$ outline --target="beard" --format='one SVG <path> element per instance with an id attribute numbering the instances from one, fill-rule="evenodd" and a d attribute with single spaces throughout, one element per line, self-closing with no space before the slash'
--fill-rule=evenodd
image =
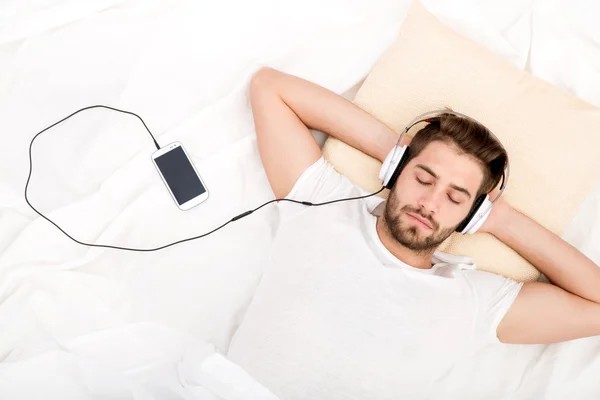
<path id="1" fill-rule="evenodd" d="M 385 210 L 383 214 L 383 221 L 388 231 L 396 241 L 405 247 L 419 254 L 428 254 L 437 249 L 456 229 L 460 223 L 453 227 L 445 228 L 440 229 L 439 225 L 430 215 L 424 215 L 420 209 L 409 205 L 405 205 L 399 208 L 397 199 L 393 190 L 386 203 Z M 401 215 L 408 212 L 415 214 L 429 221 L 433 229 L 429 235 L 424 235 L 416 226 L 407 224 L 401 220 Z"/>

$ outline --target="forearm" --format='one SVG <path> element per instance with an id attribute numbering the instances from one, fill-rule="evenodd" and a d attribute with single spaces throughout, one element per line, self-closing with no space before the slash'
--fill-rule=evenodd
<path id="1" fill-rule="evenodd" d="M 501 206 L 501 212 L 496 223 L 489 232 L 518 253 L 543 273 L 554 284 L 576 295 L 600 304 L 600 268 L 582 253 L 555 234 L 530 218 L 511 207 L 504 202 Z"/>
<path id="2" fill-rule="evenodd" d="M 371 115 L 343 97 L 325 88 L 304 79 L 275 70 L 267 69 L 271 87 L 305 124 L 310 128 L 322 131 L 381 161 L 382 161 L 397 142 L 398 136 L 394 131 Z"/>

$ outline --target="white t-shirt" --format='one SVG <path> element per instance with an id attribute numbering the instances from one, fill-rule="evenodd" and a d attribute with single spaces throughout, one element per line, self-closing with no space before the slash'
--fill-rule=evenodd
<path id="1" fill-rule="evenodd" d="M 426 398 L 438 392 L 455 365 L 482 346 L 497 343 L 496 328 L 517 295 L 522 284 L 495 274 L 475 270 L 473 260 L 467 257 L 455 258 L 440 252 L 435 253 L 434 266 L 428 270 L 415 268 L 401 262 L 382 245 L 375 228 L 377 207 L 384 199 L 374 197 L 313 207 L 287 202 L 279 202 L 281 222 L 273 246 L 270 261 L 241 324 L 233 337 L 228 356 L 281 399 L 369 399 Z M 288 197 L 298 200 L 320 202 L 368 194 L 333 169 L 322 157 L 306 170 L 296 183 Z"/>

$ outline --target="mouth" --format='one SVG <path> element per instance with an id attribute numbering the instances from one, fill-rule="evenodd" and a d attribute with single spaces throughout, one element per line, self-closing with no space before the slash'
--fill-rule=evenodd
<path id="1" fill-rule="evenodd" d="M 412 220 L 416 222 L 416 223 L 424 228 L 431 229 L 429 230 L 433 229 L 429 221 L 415 214 L 408 212 L 407 211 L 407 216 Z"/>

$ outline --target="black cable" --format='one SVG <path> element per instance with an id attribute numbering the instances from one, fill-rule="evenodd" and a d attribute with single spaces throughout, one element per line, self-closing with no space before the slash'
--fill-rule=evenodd
<path id="1" fill-rule="evenodd" d="M 94 105 L 92 106 L 85 107 L 76 111 L 64 118 L 58 121 L 44 129 L 35 135 L 30 144 L 30 162 L 31 160 L 31 147 L 34 141 L 38 136 L 46 131 L 70 118 L 79 113 L 83 111 L 95 108 L 103 108 L 135 116 L 140 120 L 152 138 L 157 150 L 160 150 L 160 147 L 155 138 L 141 117 L 135 113 L 103 105 Z"/>
<path id="2" fill-rule="evenodd" d="M 30 143 L 29 150 L 29 171 L 25 187 L 25 199 L 27 203 L 36 213 L 49 222 L 76 243 L 87 246 L 131 251 L 148 252 L 160 250 L 181 243 L 198 239 L 213 233 L 224 227 L 230 223 L 243 218 L 249 215 L 265 206 L 274 202 L 286 201 L 311 206 L 321 206 L 344 201 L 356 200 L 370 197 L 378 194 L 384 190 L 385 186 L 376 192 L 366 195 L 354 197 L 338 199 L 320 203 L 315 203 L 284 198 L 270 200 L 255 208 L 239 214 L 220 226 L 204 234 L 176 241 L 159 247 L 143 249 L 91 243 L 80 241 L 70 235 L 53 221 L 37 210 L 30 202 L 27 196 L 29 183 L 32 173 L 32 147 L 35 140 L 39 135 L 82 111 L 94 108 L 104 108 L 123 113 L 132 115 L 138 118 L 151 136 L 157 149 L 161 148 L 141 117 L 132 112 L 126 111 L 103 105 L 95 105 L 83 108 L 75 112 L 42 130 L 34 136 Z"/>

